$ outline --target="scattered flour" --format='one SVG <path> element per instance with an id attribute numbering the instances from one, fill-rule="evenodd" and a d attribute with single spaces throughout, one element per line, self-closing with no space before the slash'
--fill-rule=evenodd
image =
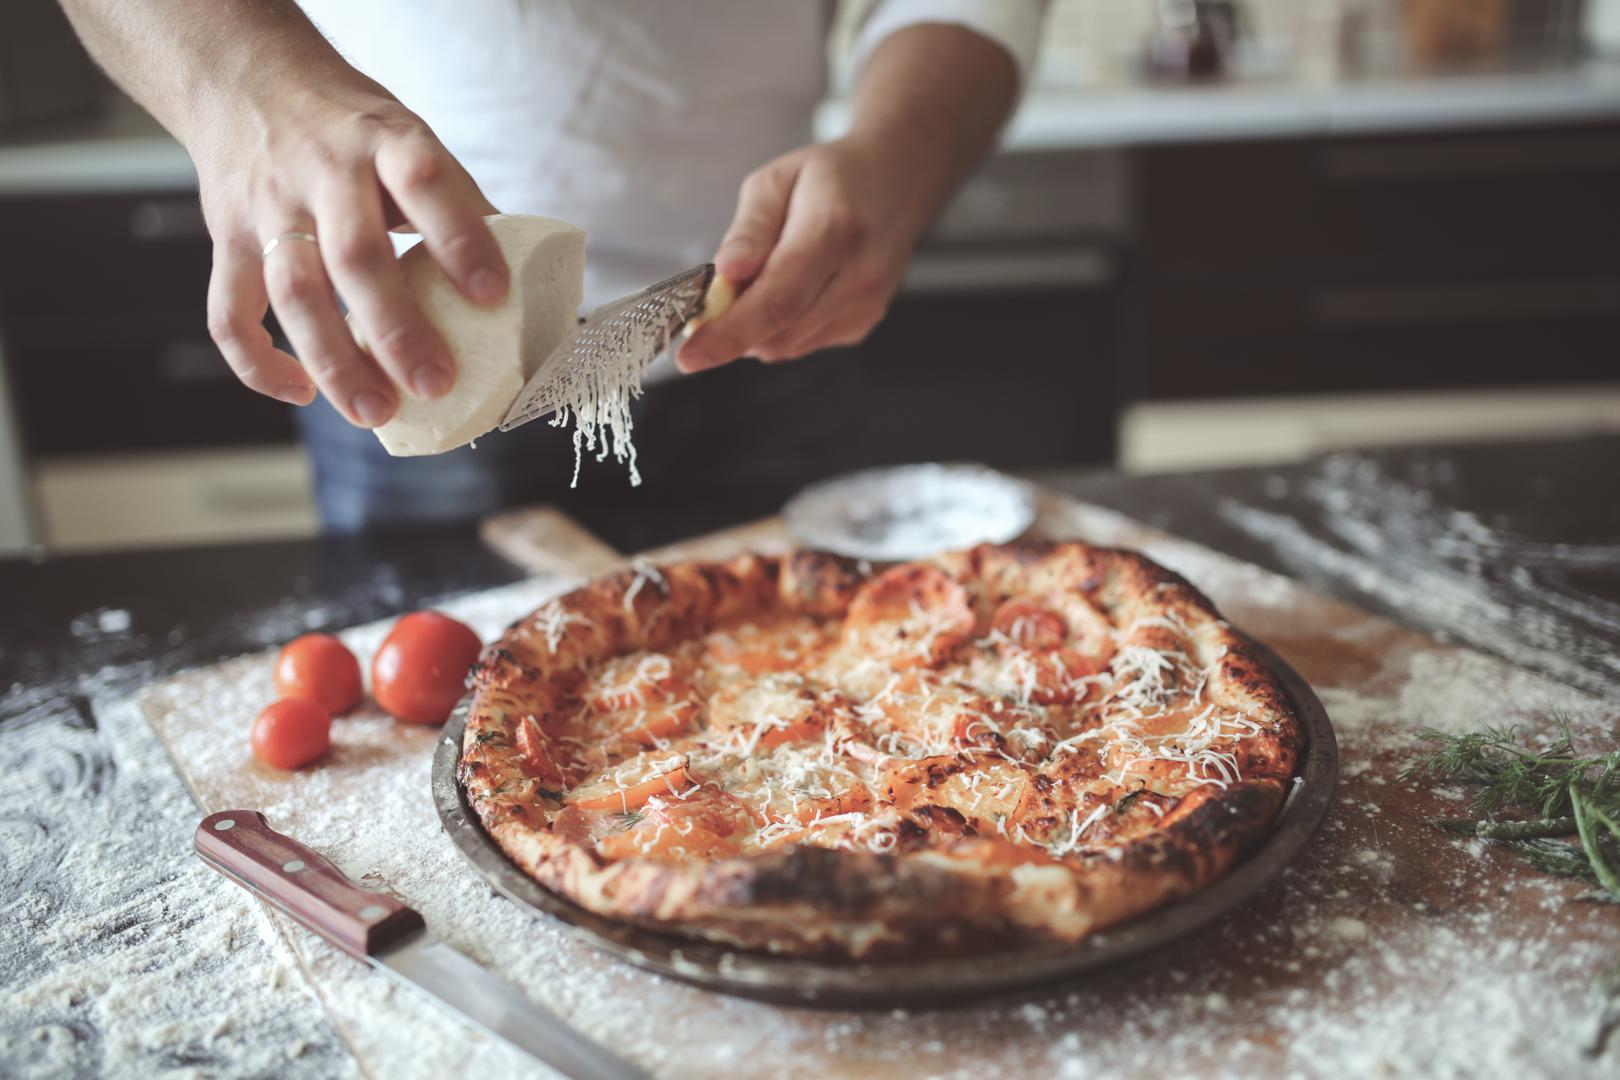
<path id="1" fill-rule="evenodd" d="M 200 1075 L 343 1077 L 360 1074 L 284 945 L 275 937 L 257 904 L 189 856 L 190 836 L 199 815 L 133 702 L 114 703 L 100 696 L 109 674 L 96 671 L 78 682 L 100 721 L 97 731 L 53 723 L 42 708 L 8 722 L 0 748 L 0 1076 L 17 1077 Z M 302 1046 L 297 1063 L 288 1060 L 294 1045 Z"/>
<path id="2" fill-rule="evenodd" d="M 131 695 L 166 670 L 218 655 L 218 640 L 177 626 L 145 629 L 122 608 L 99 608 L 74 617 L 66 628 L 76 654 L 65 666 L 43 645 L 24 645 L 4 658 L 14 681 L 0 691 L 0 1076 L 275 1076 L 283 1080 L 359 1076 L 360 1071 L 290 951 L 253 900 L 194 859 L 190 839 L 200 814 Z M 289 598 L 265 610 L 247 612 L 223 633 L 268 645 L 367 610 L 400 605 L 404 596 L 395 566 L 377 561 L 329 592 L 337 611 L 297 599 L 313 583 L 298 576 L 285 584 Z"/>
<path id="3" fill-rule="evenodd" d="M 1604 691 L 1620 678 L 1620 656 L 1594 645 L 1585 628 L 1620 631 L 1620 605 L 1592 598 L 1569 579 L 1585 571 L 1620 569 L 1620 545 L 1544 544 L 1506 534 L 1462 510 L 1435 512 L 1433 488 L 1449 481 L 1441 469 L 1421 467 L 1411 480 L 1388 474 L 1374 457 L 1346 452 L 1324 458 L 1317 474 L 1300 485 L 1300 493 L 1319 506 L 1325 535 L 1317 535 L 1302 520 L 1231 499 L 1217 503 L 1217 512 L 1231 523 L 1270 543 L 1289 568 L 1305 580 L 1332 580 L 1355 588 L 1376 604 L 1425 625 L 1446 627 L 1468 644 L 1590 690 Z"/>
<path id="4" fill-rule="evenodd" d="M 783 1009 L 709 994 L 620 965 L 495 895 L 465 868 L 438 827 L 427 785 L 436 732 L 403 728 L 369 710 L 338 721 L 331 759 L 312 771 L 280 776 L 252 765 L 243 736 L 270 689 L 268 654 L 164 682 L 145 697 L 205 806 L 254 805 L 357 877 L 405 896 L 447 940 L 646 1068 L 671 1076 L 795 1076 L 839 1074 L 1004 1080 L 1005 1076 L 1134 1077 L 1175 1069 L 1196 1076 L 1601 1077 L 1620 1069 L 1620 1046 L 1595 1059 L 1582 1053 L 1598 1020 L 1590 977 L 1620 954 L 1620 921 L 1568 897 L 1572 889 L 1526 875 L 1500 853 L 1449 842 L 1390 803 L 1409 788 L 1393 779 L 1418 727 L 1538 720 L 1550 706 L 1568 710 L 1579 737 L 1597 732 L 1610 716 L 1596 700 L 1490 660 L 1433 651 L 1386 653 L 1369 672 L 1318 687 L 1338 730 L 1345 769 L 1340 800 L 1316 840 L 1277 885 L 1205 933 L 1074 985 L 952 1010 L 887 1009 L 864 1013 Z M 47 837 L 6 817 L 5 883 L 0 944 L 14 962 L 0 992 L 0 1073 L 25 1075 L 196 1070 L 211 1075 L 344 1076 L 360 1071 L 331 1031 L 333 1022 L 373 1076 L 538 1075 L 528 1062 L 268 912 L 193 860 L 188 838 L 198 816 L 128 704 L 98 709 L 105 741 L 118 772 L 100 779 L 61 728 L 39 725 L 49 738 L 5 740 L 0 807 L 24 806 L 17 785 L 39 784 L 38 806 L 74 806 L 73 784 L 129 784 L 134 798 L 87 804 L 107 818 L 100 838 L 57 851 Z M 1326 638 L 1345 651 L 1377 652 L 1362 624 L 1331 622 L 1289 582 L 1181 542 L 1147 536 L 1148 552 L 1187 575 L 1263 637 Z M 558 584 L 531 582 L 442 605 L 488 634 L 542 602 Z M 1142 542 L 1140 526 L 1101 511 L 1076 510 L 1065 520 L 1074 531 L 1101 542 Z M 97 866 L 129 867 L 134 846 L 149 852 L 141 882 L 97 877 Z M 387 630 L 382 623 L 343 632 L 364 658 Z M 37 896 L 29 875 L 73 882 L 82 895 Z M 303 628 L 299 612 L 286 612 L 287 637 Z M 36 869 L 49 856 L 65 869 Z"/>

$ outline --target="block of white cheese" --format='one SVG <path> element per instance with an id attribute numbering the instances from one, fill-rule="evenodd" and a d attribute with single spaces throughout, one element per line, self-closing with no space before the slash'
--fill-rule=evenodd
<path id="1" fill-rule="evenodd" d="M 398 456 L 437 454 L 468 443 L 497 426 L 529 378 L 575 326 L 582 300 L 585 251 L 585 231 L 564 222 L 539 216 L 501 214 L 486 219 L 511 269 L 511 287 L 506 300 L 494 307 L 482 307 L 465 299 L 423 244 L 410 249 L 399 259 L 406 281 L 430 323 L 440 331 L 456 363 L 454 388 L 441 398 L 426 402 L 401 393 L 398 412 L 374 432 L 390 454 Z"/>

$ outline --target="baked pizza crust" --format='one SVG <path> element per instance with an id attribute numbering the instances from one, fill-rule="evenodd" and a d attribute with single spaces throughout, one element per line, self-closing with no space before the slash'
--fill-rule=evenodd
<path id="1" fill-rule="evenodd" d="M 898 567 L 878 568 L 817 551 L 632 569 L 588 583 L 512 625 L 475 667 L 459 776 L 487 833 L 537 881 L 595 913 L 659 930 L 785 954 L 862 958 L 978 952 L 1033 941 L 1070 942 L 1209 885 L 1264 836 L 1291 783 L 1301 746 L 1300 728 L 1284 692 L 1255 649 L 1187 582 L 1136 553 L 1075 543 L 984 546 Z M 836 713 L 814 753 L 868 782 L 856 813 L 782 813 L 747 799 L 748 758 L 762 759 L 760 730 L 795 737 L 781 707 L 721 745 L 726 773 L 700 770 L 690 754 L 715 744 L 724 704 L 771 685 L 772 674 L 722 672 L 720 689 L 680 715 L 682 736 L 630 733 L 649 742 L 647 774 L 668 784 L 649 804 L 679 814 L 681 798 L 739 800 L 747 839 L 611 858 L 602 848 L 619 842 L 578 824 L 604 817 L 587 776 L 638 747 L 608 751 L 588 727 L 592 675 L 637 658 L 667 686 L 686 685 L 652 657 L 702 656 L 758 625 L 800 627 L 800 638 L 833 643 L 803 655 L 842 656 L 847 678 L 831 688 L 806 680 L 798 696 Z M 952 695 L 974 695 L 971 716 L 1039 717 L 1018 738 L 958 723 L 946 754 L 907 756 L 907 734 L 868 739 L 858 717 L 875 717 L 879 693 L 862 700 L 848 685 L 857 667 L 865 677 L 924 680 L 912 721 Z M 976 771 L 1019 793 L 1016 812 L 979 815 Z M 625 804 L 620 832 L 653 835 L 624 792 L 640 791 L 618 769 L 603 774 Z M 884 844 L 858 842 L 871 821 Z M 1063 630 L 1053 634 L 1041 648 L 1042 619 Z M 791 670 L 779 679 L 797 688 L 804 678 Z"/>

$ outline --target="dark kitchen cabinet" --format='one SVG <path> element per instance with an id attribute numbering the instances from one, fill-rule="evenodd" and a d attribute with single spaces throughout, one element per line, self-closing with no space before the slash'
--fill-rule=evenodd
<path id="1" fill-rule="evenodd" d="M 27 449 L 37 455 L 235 445 L 288 441 L 294 436 L 287 407 L 243 390 L 207 336 L 205 301 L 212 251 L 193 192 L 0 199 L 0 338 Z"/>
<path id="2" fill-rule="evenodd" d="M 1116 155 L 1049 152 L 1002 156 L 976 177 L 925 243 L 888 318 L 865 344 L 804 363 L 769 367 L 745 363 L 702 380 L 677 380 L 649 397 L 672 402 L 661 409 L 664 427 L 647 420 L 648 456 L 696 464 L 683 472 L 701 474 L 703 461 L 723 462 L 734 483 L 777 495 L 811 479 L 863 465 L 924 459 L 974 459 L 1008 467 L 1044 467 L 1111 460 L 1115 441 L 1114 252 L 1105 239 L 1125 197 Z M 0 340 L 28 450 L 35 457 L 288 442 L 295 438 L 293 409 L 242 389 L 208 338 L 204 313 L 212 250 L 193 192 L 0 198 Z"/>
<path id="3" fill-rule="evenodd" d="M 1128 324 L 1127 395 L 1150 398 L 1583 382 L 1616 377 L 1620 355 L 1620 124 L 1552 128 L 1154 147 L 1137 151 L 1137 239 Z"/>

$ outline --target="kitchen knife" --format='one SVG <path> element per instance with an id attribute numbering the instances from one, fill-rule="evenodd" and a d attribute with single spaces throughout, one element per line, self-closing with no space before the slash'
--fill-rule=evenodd
<path id="1" fill-rule="evenodd" d="M 647 288 L 593 310 L 532 374 L 498 427 L 505 432 L 581 398 L 581 387 L 619 384 L 629 374 L 639 378 L 687 322 L 704 310 L 705 299 L 717 273 L 714 264 L 701 264 Z"/>
<path id="2" fill-rule="evenodd" d="M 433 936 L 418 913 L 392 897 L 357 887 L 323 856 L 270 828 L 263 814 L 250 810 L 226 810 L 209 815 L 199 824 L 194 837 L 195 850 L 205 862 L 329 942 L 404 983 L 410 983 L 471 1022 L 569 1077 L 614 1080 L 649 1080 L 649 1075 L 571 1028 L 563 1020 Z"/>

